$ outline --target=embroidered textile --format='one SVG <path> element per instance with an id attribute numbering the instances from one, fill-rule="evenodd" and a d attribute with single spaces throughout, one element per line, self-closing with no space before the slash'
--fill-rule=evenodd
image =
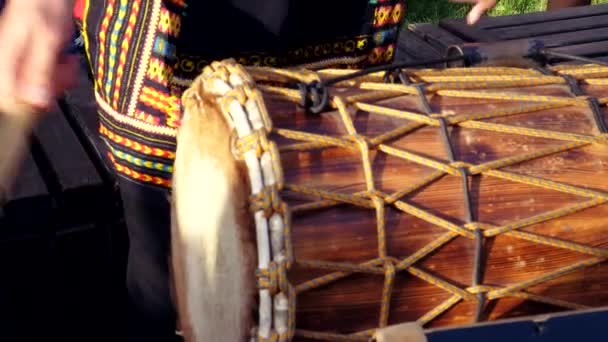
<path id="1" fill-rule="evenodd" d="M 405 11 L 405 0 L 306 0 L 266 0 L 262 3 L 248 0 L 209 2 L 178 0 L 110 0 L 100 1 L 78 0 L 73 12 L 83 32 L 87 56 L 94 79 L 96 99 L 99 106 L 99 133 L 109 148 L 109 157 L 119 174 L 136 181 L 157 186 L 169 187 L 176 143 L 175 138 L 180 116 L 180 96 L 202 69 L 213 60 L 234 58 L 242 64 L 274 66 L 304 65 L 321 61 L 341 61 L 334 67 L 361 67 L 392 62 Z"/>

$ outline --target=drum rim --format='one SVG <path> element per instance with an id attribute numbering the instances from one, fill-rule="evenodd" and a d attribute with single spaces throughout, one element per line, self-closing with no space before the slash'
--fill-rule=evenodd
<path id="1" fill-rule="evenodd" d="M 245 67 L 239 64 L 233 59 L 213 62 L 205 68 L 199 77 L 206 90 L 218 97 L 221 112 L 233 133 L 231 137 L 231 149 L 236 159 L 244 162 L 247 170 L 251 196 L 266 202 L 257 207 L 252 206 L 252 214 L 255 220 L 258 271 L 259 297 L 258 311 L 259 317 L 254 333 L 262 340 L 277 338 L 281 340 L 291 340 L 289 325 L 293 326 L 295 317 L 293 288 L 285 282 L 279 285 L 275 279 L 280 273 L 284 273 L 291 258 L 290 249 L 285 247 L 286 240 L 284 236 L 289 220 L 289 210 L 279 195 L 283 180 L 277 147 L 267 136 L 272 128 L 261 92 L 257 88 L 253 79 Z M 272 195 L 274 201 L 266 201 Z M 277 250 L 277 244 L 284 247 Z"/>

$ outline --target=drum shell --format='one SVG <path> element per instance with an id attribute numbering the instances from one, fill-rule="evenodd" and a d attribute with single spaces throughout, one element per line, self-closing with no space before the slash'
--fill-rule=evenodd
<path id="1" fill-rule="evenodd" d="M 372 209 L 345 204 L 334 208 L 294 214 L 291 233 L 295 259 L 360 264 L 379 257 L 376 212 Z M 298 322 L 302 328 L 337 329 L 345 333 L 377 327 L 385 276 L 361 273 L 322 288 L 302 293 L 298 300 Z M 468 178 L 474 217 L 480 222 L 498 226 L 583 202 L 584 198 L 483 175 Z M 586 259 L 588 255 L 537 244 L 511 236 L 502 235 L 487 240 L 482 283 L 494 286 L 508 286 Z M 281 153 L 281 161 L 286 184 L 296 184 L 329 191 L 351 194 L 367 190 L 360 152 L 337 148 L 316 151 Z M 507 171 L 561 182 L 586 188 L 607 191 L 608 187 L 600 175 L 608 171 L 605 163 L 608 153 L 604 146 L 594 145 L 506 167 Z M 546 139 L 458 127 L 449 130 L 456 160 L 476 165 L 532 151 L 558 147 L 562 142 Z M 442 236 L 447 231 L 422 219 L 389 206 L 386 210 L 386 246 L 388 255 L 402 261 Z M 449 293 L 406 272 L 397 275 L 390 308 L 392 323 L 416 320 L 451 297 Z M 461 178 L 447 175 L 404 198 L 405 202 L 456 224 L 465 225 L 467 216 Z M 559 237 L 596 247 L 605 247 L 607 242 L 601 226 L 608 207 L 598 206 L 566 217 L 525 227 L 525 231 L 545 236 Z M 420 262 L 421 269 L 444 277 L 449 282 L 465 288 L 472 286 L 476 243 L 471 239 L 459 237 Z M 568 107 L 488 120 L 495 123 L 585 134 L 598 134 L 589 109 Z M 370 156 L 377 189 L 386 193 L 392 193 L 416 183 L 433 172 L 433 168 L 372 151 Z M 338 112 L 327 113 L 318 117 L 307 115 L 295 106 L 268 101 L 274 126 L 339 137 L 348 134 Z M 574 289 L 594 287 L 608 276 L 605 266 L 595 266 L 564 279 L 555 280 L 551 285 L 541 284 L 534 289 L 536 294 L 548 294 L 564 300 L 595 305 L 598 297 L 605 303 L 608 297 L 597 293 L 588 297 Z M 390 143 L 394 147 L 449 165 L 449 161 L 440 128 L 426 126 Z M 512 109 L 533 103 L 454 98 L 432 95 L 429 101 L 434 113 L 484 113 L 504 106 Z M 493 302 L 486 319 L 509 318 L 558 311 L 563 309 L 507 296 Z M 353 110 L 352 115 L 358 134 L 371 137 L 412 122 Z M 474 323 L 476 305 L 474 301 L 464 301 L 425 326 L 451 326 Z M 501 89 L 506 92 L 571 97 L 568 86 L 550 86 Z M 409 95 L 383 102 L 383 106 L 418 113 L 424 111 L 417 96 Z M 333 273 L 295 266 L 290 278 L 296 285 Z M 286 190 L 284 197 L 293 208 L 303 203 Z M 275 137 L 280 148 L 294 142 Z"/>
<path id="2" fill-rule="evenodd" d="M 247 68 L 257 85 L 219 101 L 241 101 L 242 107 L 224 104 L 224 108 L 256 109 L 265 114 L 248 122 L 263 126 L 252 135 L 260 143 L 252 143 L 247 134 L 224 143 L 233 145 L 236 163 L 240 163 L 247 148 L 273 171 L 272 184 L 263 195 L 250 197 L 248 204 L 258 218 L 267 217 L 269 226 L 256 225 L 271 244 L 269 255 L 274 262 L 255 273 L 262 293 L 270 294 L 281 310 L 294 310 L 293 330 L 296 340 L 368 332 L 381 326 L 417 321 L 426 327 L 455 326 L 486 321 L 607 305 L 608 297 L 601 284 L 608 279 L 604 261 L 608 239 L 603 228 L 608 208 L 604 203 L 608 185 L 603 176 L 608 172 L 608 151 L 597 121 L 606 119 L 603 109 L 596 113 L 587 98 L 575 97 L 562 75 L 575 76 L 583 92 L 603 104 L 608 90 L 600 79 L 608 70 L 563 67 L 549 70 L 558 76 L 546 76 L 535 70 L 510 68 L 486 68 L 404 71 L 417 86 L 382 85 L 383 75 L 370 75 L 329 88 L 334 109 L 316 116 L 301 108 L 297 92 L 289 88 L 291 71 Z M 345 71 L 320 71 L 317 75 L 322 79 Z M 270 224 L 277 214 L 282 217 L 284 226 Z M 476 243 L 476 230 L 485 236 L 481 244 Z M 483 305 L 481 315 L 477 315 L 480 301 Z"/>

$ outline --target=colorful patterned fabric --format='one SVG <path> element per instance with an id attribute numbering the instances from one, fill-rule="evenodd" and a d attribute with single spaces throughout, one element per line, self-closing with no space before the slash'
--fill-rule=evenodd
<path id="1" fill-rule="evenodd" d="M 93 75 L 100 122 L 99 133 L 109 148 L 109 158 L 118 174 L 141 183 L 169 188 L 176 145 L 175 138 L 180 116 L 180 95 L 205 66 L 215 59 L 234 58 L 242 64 L 277 66 L 304 65 L 324 61 L 336 67 L 361 67 L 392 62 L 405 10 L 404 0 L 266 0 L 262 2 L 247 0 L 217 1 L 212 2 L 180 0 L 108 0 L 102 1 L 78 0 L 74 12 L 82 30 L 89 64 Z"/>

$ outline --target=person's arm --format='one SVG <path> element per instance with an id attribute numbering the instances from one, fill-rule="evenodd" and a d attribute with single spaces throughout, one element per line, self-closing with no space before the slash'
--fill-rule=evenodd
<path id="1" fill-rule="evenodd" d="M 496 6 L 497 0 L 450 0 L 451 2 L 464 3 L 470 3 L 474 5 L 470 12 L 468 13 L 467 18 L 467 23 L 470 25 L 476 24 L 483 14 L 494 7 Z"/>
<path id="2" fill-rule="evenodd" d="M 17 108 L 26 108 L 31 112 L 42 112 L 48 109 L 57 95 L 65 89 L 71 82 L 76 71 L 76 60 L 72 58 L 67 58 L 62 53 L 73 33 L 72 18 L 72 8 L 74 0 L 8 0 L 0 17 L 0 112 L 7 113 L 15 113 Z"/>

